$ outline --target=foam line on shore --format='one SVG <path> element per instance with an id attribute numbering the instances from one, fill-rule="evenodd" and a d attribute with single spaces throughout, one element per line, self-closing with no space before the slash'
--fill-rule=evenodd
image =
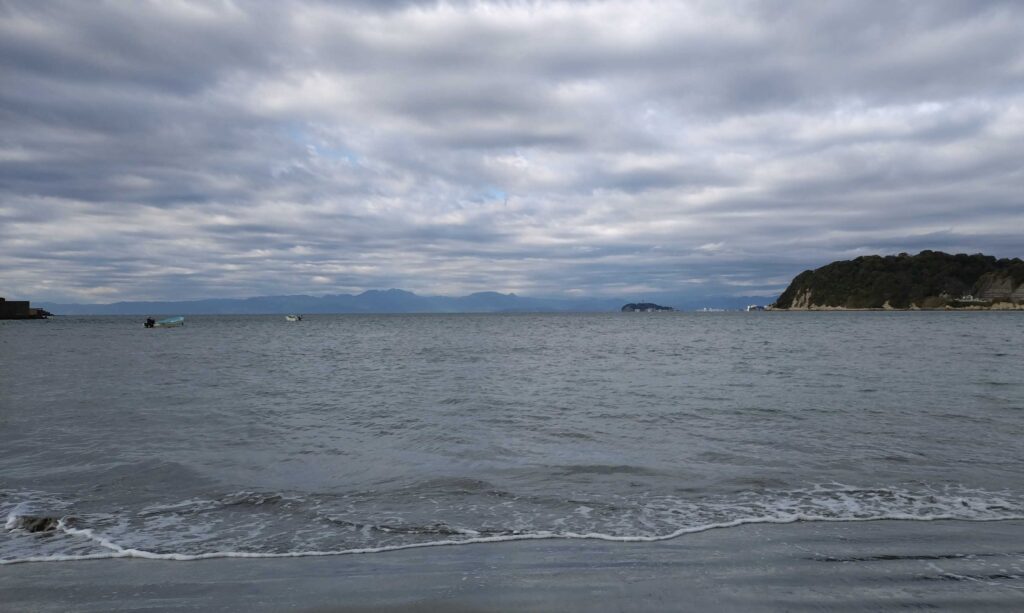
<path id="1" fill-rule="evenodd" d="M 923 516 L 896 513 L 879 517 L 843 518 L 801 515 L 797 514 L 787 517 L 765 517 L 743 518 L 725 522 L 683 528 L 664 535 L 648 536 L 624 536 L 599 533 L 567 533 L 542 532 L 461 539 L 451 539 L 409 544 L 327 551 L 265 552 L 211 552 L 195 554 L 159 553 L 123 547 L 89 529 L 74 528 L 61 521 L 60 529 L 67 534 L 86 538 L 109 550 L 103 553 L 72 555 L 62 554 L 0 560 L 0 565 L 130 558 L 171 561 L 192 561 L 228 558 L 294 558 L 370 554 L 422 548 L 532 540 L 593 540 L 629 543 L 637 543 L 666 541 L 686 535 L 753 524 L 789 524 L 801 522 L 829 522 L 918 521 L 922 522 L 939 521 L 990 522 L 1024 520 L 1024 515 L 993 518 L 967 518 L 950 515 Z"/>

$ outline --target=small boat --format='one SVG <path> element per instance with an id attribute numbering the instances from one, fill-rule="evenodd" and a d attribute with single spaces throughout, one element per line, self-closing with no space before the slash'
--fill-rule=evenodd
<path id="1" fill-rule="evenodd" d="M 301 315 L 291 314 L 289 314 L 285 316 L 286 321 L 293 322 L 303 321 L 301 320 L 303 319 Z"/>
<path id="2" fill-rule="evenodd" d="M 182 315 L 177 317 L 173 317 L 160 320 L 155 322 L 155 327 L 175 327 L 184 326 L 185 319 Z"/>

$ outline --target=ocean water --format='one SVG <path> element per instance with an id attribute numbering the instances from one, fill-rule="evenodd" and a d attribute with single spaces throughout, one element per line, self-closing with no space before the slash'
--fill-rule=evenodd
<path id="1" fill-rule="evenodd" d="M 1015 313 L 744 313 L 313 316 L 294 324 L 279 316 L 195 316 L 178 329 L 143 329 L 141 317 L 73 317 L 0 325 L 0 563 L 137 556 L 181 560 L 234 556 L 306 556 L 521 539 L 558 538 L 652 541 L 745 524 L 809 521 L 852 522 L 886 519 L 985 522 L 1024 518 L 1024 318 Z"/>

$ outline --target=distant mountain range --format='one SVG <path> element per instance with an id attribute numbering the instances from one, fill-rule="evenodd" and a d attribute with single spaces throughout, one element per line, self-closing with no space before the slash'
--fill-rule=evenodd
<path id="1" fill-rule="evenodd" d="M 608 311 L 618 310 L 624 301 L 616 299 L 598 299 L 566 300 L 531 298 L 495 292 L 481 292 L 459 297 L 433 296 L 422 296 L 400 289 L 366 291 L 358 295 L 342 294 L 319 296 L 298 295 L 264 296 L 241 299 L 209 299 L 188 301 L 136 302 L 121 302 L 110 304 L 60 304 L 40 303 L 44 308 L 58 315 L 115 314 L 169 314 L 192 315 L 198 314 L 363 313 L 446 313 L 469 312 L 541 312 Z"/>
<path id="2" fill-rule="evenodd" d="M 209 299 L 188 301 L 120 302 L 109 304 L 65 304 L 41 302 L 40 306 L 58 315 L 135 315 L 264 314 L 300 313 L 305 314 L 350 313 L 490 313 L 513 312 L 606 312 L 619 311 L 626 300 L 618 298 L 589 298 L 567 299 L 535 298 L 495 292 L 481 292 L 459 297 L 435 296 L 423 296 L 400 289 L 366 291 L 358 295 L 342 294 L 319 296 L 297 295 L 256 297 L 241 299 Z M 672 305 L 681 309 L 699 308 L 706 306 L 725 308 L 739 308 L 753 301 L 765 301 L 764 297 L 720 297 L 712 300 L 685 300 Z"/>

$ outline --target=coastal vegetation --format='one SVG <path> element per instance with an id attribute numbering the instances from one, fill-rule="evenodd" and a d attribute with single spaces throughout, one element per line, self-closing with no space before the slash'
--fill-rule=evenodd
<path id="1" fill-rule="evenodd" d="M 926 250 L 916 255 L 903 254 L 886 256 L 872 255 L 849 260 L 833 262 L 815 270 L 808 270 L 795 277 L 773 306 L 778 309 L 849 309 L 1024 308 L 1024 261 L 1018 258 L 1001 259 L 981 254 L 951 254 Z"/>
<path id="2" fill-rule="evenodd" d="M 659 305 L 654 303 L 643 302 L 641 303 L 628 303 L 621 308 L 621 312 L 654 312 L 675 311 L 673 307 Z"/>

